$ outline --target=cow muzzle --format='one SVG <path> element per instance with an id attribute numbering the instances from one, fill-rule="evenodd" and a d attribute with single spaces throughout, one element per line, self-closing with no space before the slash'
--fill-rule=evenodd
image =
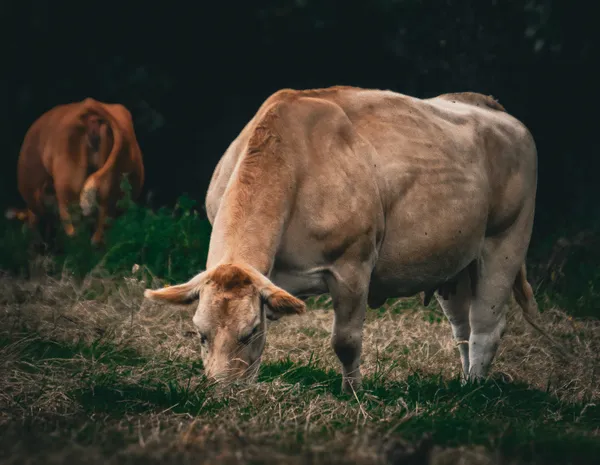
<path id="1" fill-rule="evenodd" d="M 238 358 L 234 358 L 224 363 L 220 363 L 214 362 L 207 365 L 205 372 L 207 377 L 212 380 L 219 383 L 227 383 L 237 381 L 249 380 L 254 379 L 258 371 L 258 363 L 252 363 Z"/>

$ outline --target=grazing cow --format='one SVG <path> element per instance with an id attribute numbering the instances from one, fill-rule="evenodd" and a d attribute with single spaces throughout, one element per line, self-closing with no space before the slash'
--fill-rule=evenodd
<path id="1" fill-rule="evenodd" d="M 32 229 L 38 224 L 39 218 L 48 214 L 49 199 L 55 198 L 66 235 L 72 236 L 75 232 L 69 212 L 70 205 L 79 201 L 83 214 L 89 216 L 97 203 L 98 209 L 97 224 L 92 239 L 93 243 L 102 243 L 106 218 L 117 215 L 116 203 L 121 195 L 120 185 L 122 174 L 127 174 L 132 188 L 131 194 L 134 199 L 139 195 L 144 181 L 144 170 L 141 151 L 137 141 L 130 112 L 121 104 L 107 104 L 88 98 L 80 102 L 58 105 L 40 116 L 27 131 L 21 149 L 18 161 L 18 188 L 27 205 L 27 210 L 10 209 L 6 213 L 7 217 L 25 219 Z"/>
<path id="2" fill-rule="evenodd" d="M 219 380 L 249 376 L 257 371 L 265 341 L 265 320 L 306 311 L 299 297 L 330 292 L 335 307 L 331 344 L 341 363 L 345 390 L 359 385 L 362 332 L 367 304 L 375 309 L 391 298 L 438 291 L 437 299 L 450 322 L 459 350 L 466 379 L 485 378 L 505 328 L 505 306 L 512 292 L 524 313 L 535 312 L 537 306 L 525 274 L 525 260 L 533 224 L 537 177 L 537 151 L 530 131 L 492 98 L 476 93 L 446 94 L 424 100 L 389 91 L 342 87 L 301 91 L 281 90 L 269 97 L 224 154 L 215 169 L 206 197 L 206 211 L 213 227 L 206 269 L 186 283 L 159 290 L 145 290 L 145 297 L 179 304 L 197 302 L 194 322 L 201 336 L 202 356 L 207 374 Z"/>

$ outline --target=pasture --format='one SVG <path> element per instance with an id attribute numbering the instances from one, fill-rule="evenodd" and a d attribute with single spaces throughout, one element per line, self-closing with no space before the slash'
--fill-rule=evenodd
<path id="1" fill-rule="evenodd" d="M 566 362 L 524 321 L 513 300 L 509 314 L 508 326 L 492 369 L 492 379 L 480 385 L 461 385 L 458 350 L 452 341 L 450 326 L 435 301 L 425 308 L 418 297 L 389 301 L 381 309 L 368 309 L 363 350 L 364 389 L 350 396 L 341 392 L 341 370 L 329 342 L 333 313 L 327 295 L 310 301 L 308 313 L 269 323 L 266 349 L 257 383 L 216 386 L 203 376 L 198 337 L 192 324 L 193 306 L 176 308 L 142 300 L 145 287 L 156 288 L 202 269 L 210 230 L 184 197 L 174 211 L 151 212 L 135 205 L 111 228 L 105 249 L 90 249 L 88 238 L 62 239 L 59 256 L 30 252 L 26 235 L 14 224 L 2 224 L 0 292 L 0 458 L 3 463 L 196 463 L 295 463 L 422 464 L 597 463 L 600 452 L 600 323 L 593 318 L 574 317 L 543 294 L 537 296 L 543 309 L 539 322 L 577 358 Z"/>

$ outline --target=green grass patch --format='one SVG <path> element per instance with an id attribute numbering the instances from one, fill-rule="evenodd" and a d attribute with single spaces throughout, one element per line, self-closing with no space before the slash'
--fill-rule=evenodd
<path id="1" fill-rule="evenodd" d="M 36 337 L 27 337 L 23 339 L 17 339 L 12 334 L 12 338 L 0 337 L 0 350 L 9 350 L 13 345 L 18 352 L 18 356 L 21 361 L 32 363 L 51 360 L 68 361 L 80 357 L 98 362 L 106 360 L 110 363 L 134 366 L 144 363 L 144 359 L 134 350 L 128 347 L 117 347 L 110 343 L 99 339 L 89 344 L 83 341 L 72 343 L 68 343 L 51 340 L 47 340 Z"/>

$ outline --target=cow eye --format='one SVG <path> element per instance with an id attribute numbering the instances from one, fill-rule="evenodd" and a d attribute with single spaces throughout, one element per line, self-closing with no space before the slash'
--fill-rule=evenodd
<path id="1" fill-rule="evenodd" d="M 207 340 L 207 336 L 203 333 L 200 333 L 200 342 L 202 345 L 206 344 Z"/>
<path id="2" fill-rule="evenodd" d="M 245 335 L 239 339 L 241 343 L 245 345 L 248 344 L 257 333 L 259 329 L 259 325 L 255 326 L 251 332 Z"/>

